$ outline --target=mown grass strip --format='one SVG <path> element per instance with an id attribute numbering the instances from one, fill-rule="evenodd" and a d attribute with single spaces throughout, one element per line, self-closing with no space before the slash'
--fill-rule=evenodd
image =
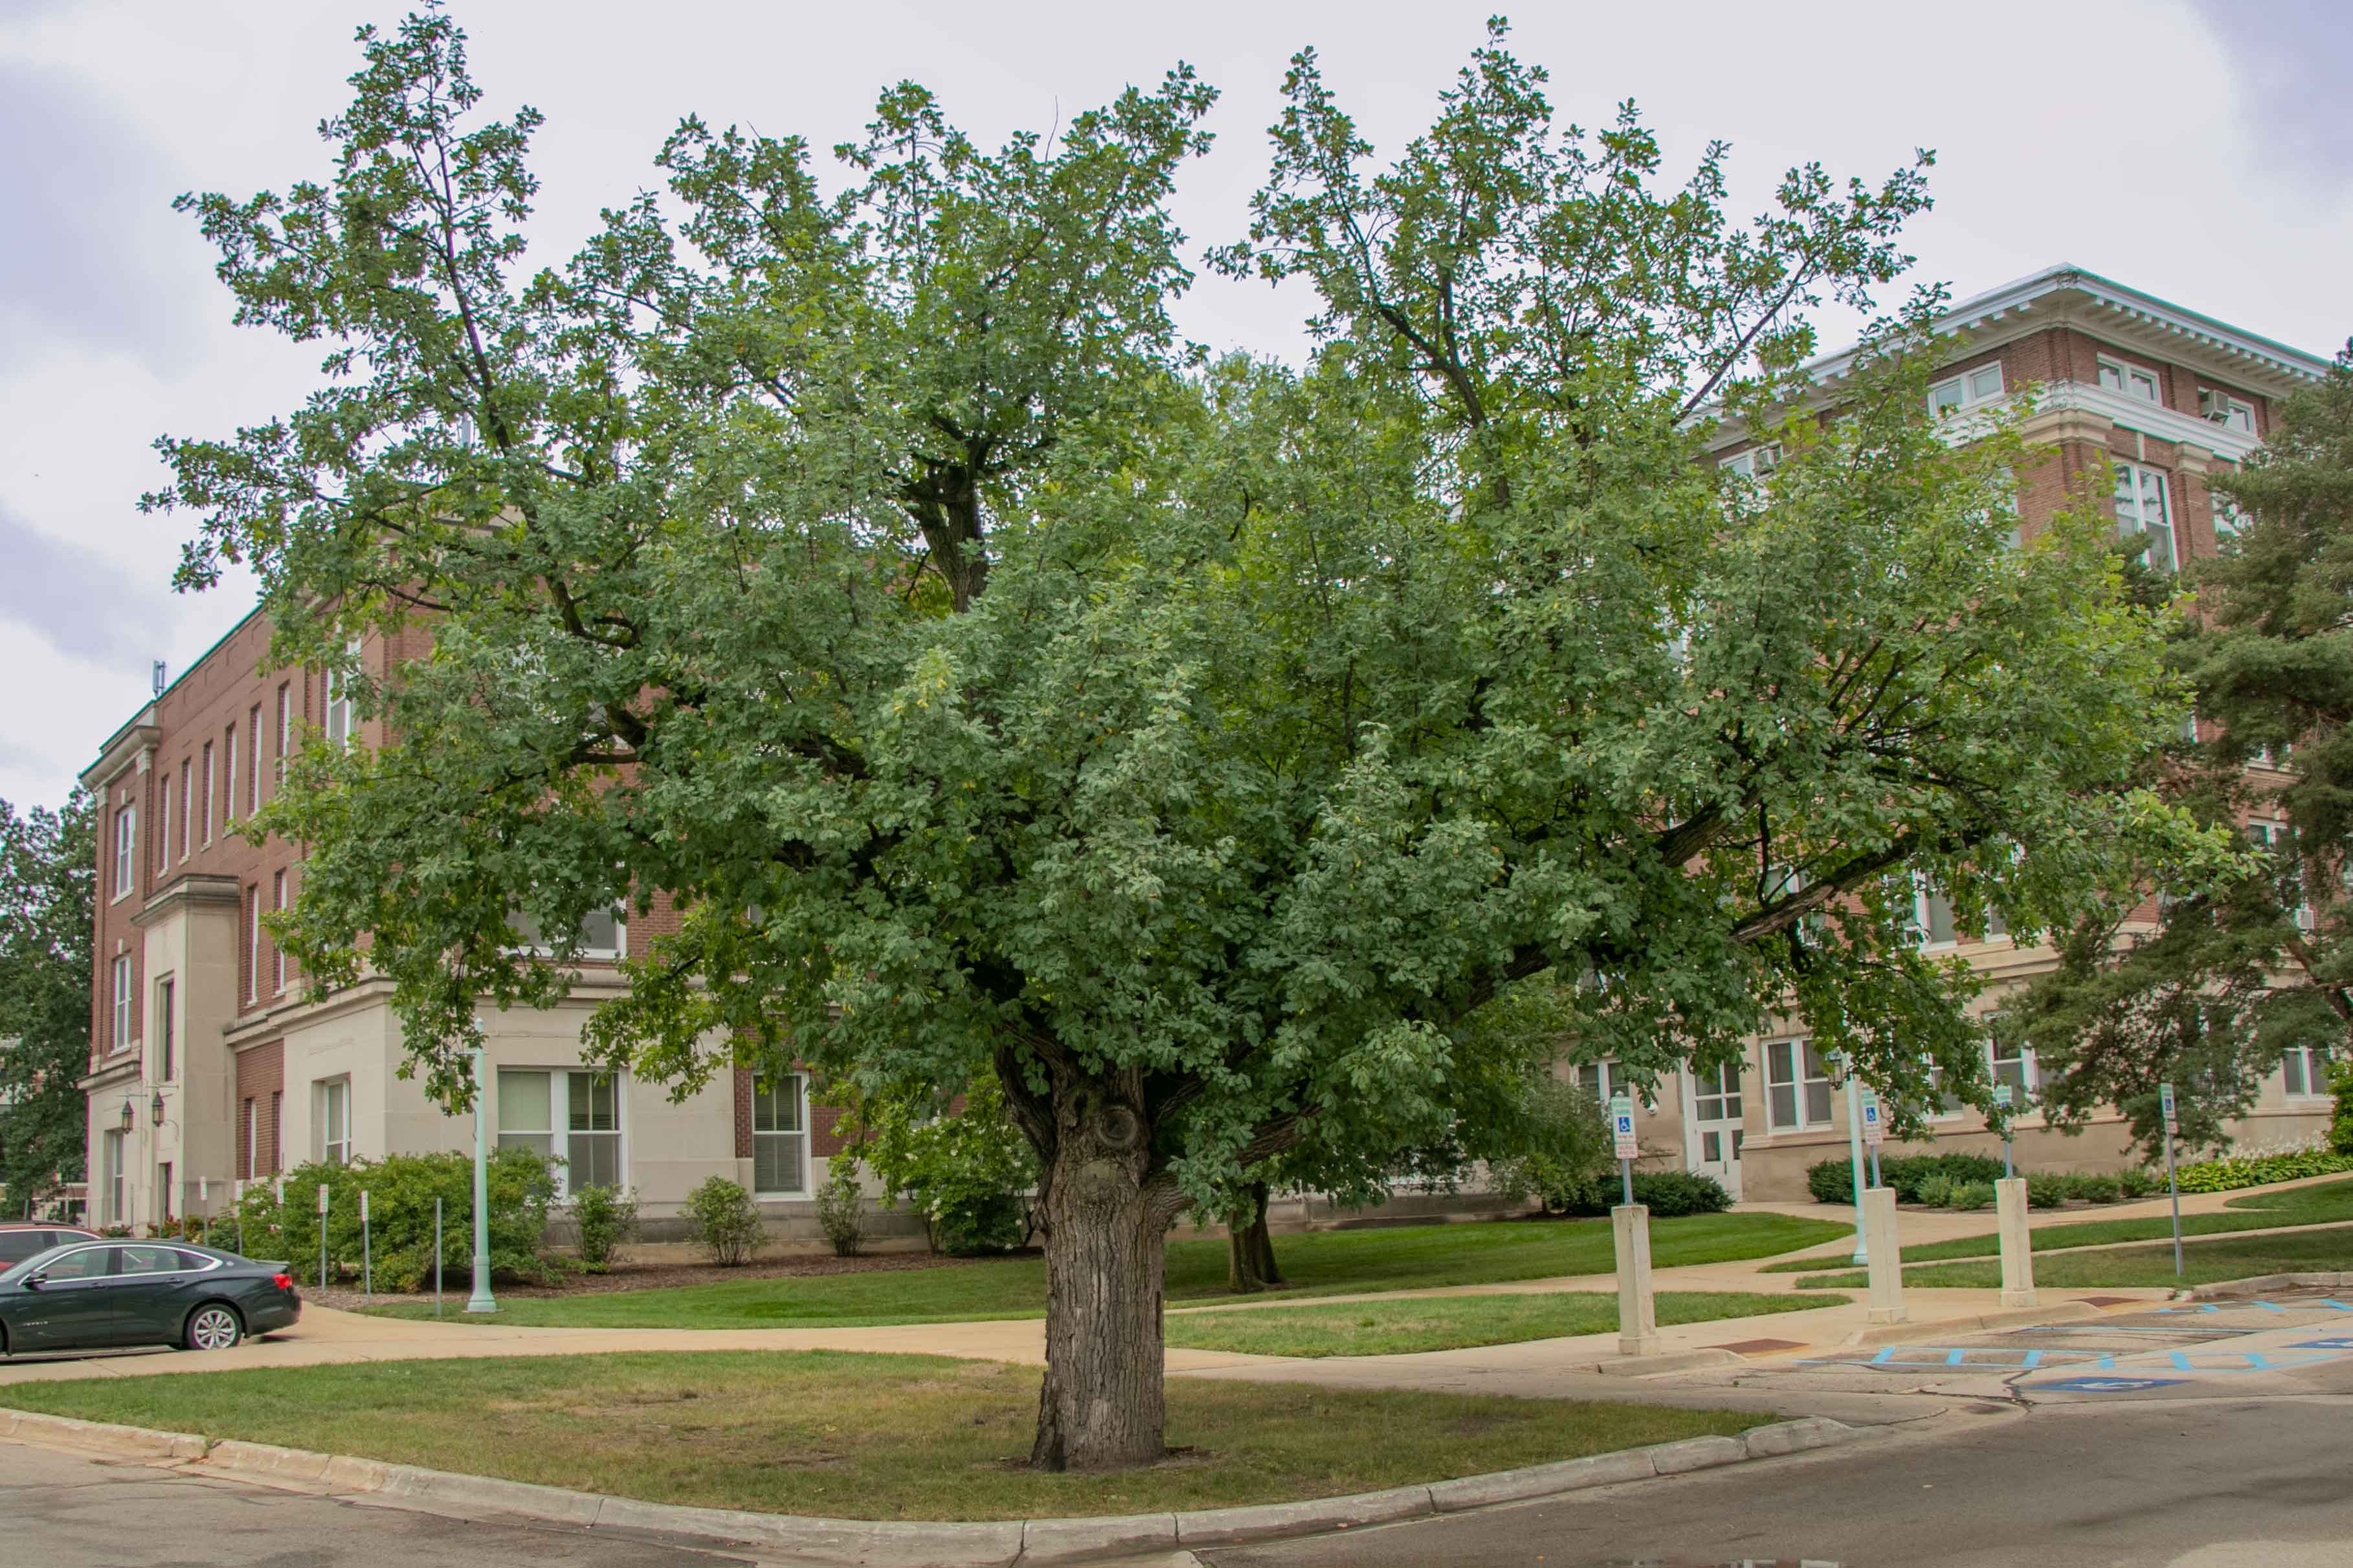
<path id="1" fill-rule="evenodd" d="M 1578 1291 L 1534 1294 L 1419 1298 L 1261 1310 L 1188 1313 L 1167 1319 L 1167 1342 L 1171 1347 L 1309 1358 L 1410 1353 L 1615 1331 L 1620 1324 L 1615 1293 Z M 1656 1296 L 1657 1322 L 1663 1325 L 1795 1311 L 1841 1304 L 1852 1299 L 1844 1295 L 1665 1292 Z"/>
<path id="2" fill-rule="evenodd" d="M 2070 1250 L 2036 1258 L 2034 1272 L 2038 1290 L 2110 1287 L 2166 1287 L 2205 1284 L 2276 1273 L 2330 1272 L 2353 1269 L 2353 1226 L 2291 1234 L 2198 1242 L 2185 1246 L 2185 1274 L 2175 1275 L 2170 1245 L 2092 1251 Z M 1905 1266 L 1905 1284 L 1926 1288 L 2000 1288 L 1999 1259 Z M 1801 1289 L 1863 1289 L 1868 1279 L 1862 1270 L 1806 1277 L 1797 1281 Z"/>

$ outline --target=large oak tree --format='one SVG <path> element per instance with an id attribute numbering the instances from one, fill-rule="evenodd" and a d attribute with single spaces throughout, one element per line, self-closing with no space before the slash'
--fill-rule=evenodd
<path id="1" fill-rule="evenodd" d="M 175 505 L 202 520 L 185 577 L 249 560 L 264 582 L 280 657 L 346 668 L 352 636 L 428 616 L 430 648 L 354 689 L 391 738 L 380 750 L 311 749 L 259 825 L 312 847 L 284 938 L 315 987 L 386 975 L 429 1086 L 458 1100 L 484 1007 L 552 1001 L 572 954 L 517 951 L 512 912 L 559 932 L 614 899 L 667 896 L 682 913 L 591 1026 L 603 1058 L 670 1082 L 794 1055 L 878 1089 L 993 1072 L 1039 1159 L 1050 1296 L 1036 1464 L 1104 1468 L 1162 1454 L 1162 1237 L 1189 1203 L 1219 1211 L 1294 1147 L 1332 1170 L 1444 1142 L 1525 1064 L 1524 1013 L 1563 1022 L 1644 1077 L 1726 1056 L 1771 1007 L 1788 1006 L 1894 1087 L 1969 1058 L 1959 978 L 1923 961 L 1902 930 L 1909 867 L 2025 925 L 2069 920 L 2130 819 L 2111 787 L 2161 731 L 2158 643 L 2084 518 L 2006 549 L 2010 439 L 1957 450 L 1928 422 L 1917 309 L 1887 322 L 1827 422 L 1794 412 L 1814 306 L 1863 302 L 1904 268 L 1895 232 L 1926 201 L 1917 168 L 1872 188 L 1794 170 L 1756 223 L 1727 215 L 1721 147 L 1675 186 L 1633 111 L 1592 134 L 1556 124 L 1536 72 L 1490 37 L 1423 134 L 1383 169 L 1303 54 L 1248 237 L 1213 258 L 1229 272 L 1305 280 L 1321 300 L 1313 360 L 1297 368 L 1187 352 L 1166 312 L 1189 278 L 1166 203 L 1212 97 L 1189 70 L 991 153 L 958 134 L 923 90 L 892 89 L 828 185 L 801 143 L 685 121 L 659 153 L 669 192 L 631 201 L 563 268 L 522 275 L 532 113 L 485 119 L 453 25 L 436 11 L 364 46 L 331 178 L 277 196 L 192 198 L 244 320 L 329 345 L 331 376 L 301 410 L 222 440 L 166 441 Z M 1785 458 L 1760 484 L 1703 460 L 1718 409 L 1772 434 Z"/>

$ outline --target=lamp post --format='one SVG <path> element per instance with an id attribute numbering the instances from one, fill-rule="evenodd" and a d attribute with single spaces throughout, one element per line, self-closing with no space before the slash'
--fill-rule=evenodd
<path id="1" fill-rule="evenodd" d="M 465 1309 L 468 1313 L 491 1313 L 498 1309 L 491 1288 L 485 1108 L 486 1049 L 479 1045 L 470 1052 L 473 1084 L 474 1154 L 473 1179 L 474 1237 L 471 1293 Z"/>
<path id="2" fill-rule="evenodd" d="M 1863 1213 L 1864 1184 L 1861 1109 L 1859 1086 L 1852 1060 L 1844 1052 L 1835 1052 L 1832 1057 L 1844 1079 L 1847 1102 L 1854 1214 L 1854 1246 L 1852 1257 L 1852 1264 L 1861 1268 L 1869 1262 Z"/>

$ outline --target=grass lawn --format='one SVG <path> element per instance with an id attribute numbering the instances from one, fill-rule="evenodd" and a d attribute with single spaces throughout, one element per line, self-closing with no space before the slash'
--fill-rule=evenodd
<path id="1" fill-rule="evenodd" d="M 1173 1347 L 1282 1356 L 1312 1357 L 1396 1354 L 1615 1331 L 1620 1323 L 1615 1292 L 1558 1293 L 1408 1299 L 1274 1310 L 1185 1313 L 1166 1318 L 1166 1342 Z M 1798 1310 L 1840 1304 L 1852 1299 L 1841 1295 L 1662 1292 L 1654 1299 L 1658 1323 L 1670 1324 Z"/>
<path id="2" fill-rule="evenodd" d="M 2353 1227 L 2337 1227 L 2301 1233 L 2196 1242 L 2184 1247 L 2185 1273 L 2175 1275 L 2170 1245 L 2096 1251 L 2071 1250 L 2035 1258 L 2034 1274 L 2037 1289 L 2105 1287 L 2166 1287 L 2203 1284 L 2275 1273 L 2345 1271 L 2353 1268 Z M 1999 1259 L 1906 1266 L 1903 1276 L 1907 1286 L 1950 1288 L 2000 1288 Z M 1857 1271 L 1805 1278 L 1798 1282 L 1802 1289 L 1863 1289 L 1867 1276 Z"/>
<path id="3" fill-rule="evenodd" d="M 1043 1316 L 1046 1292 L 1043 1259 L 1029 1256 L 952 1268 L 758 1279 L 643 1290 L 510 1300 L 498 1313 L 470 1318 L 452 1310 L 450 1320 L 553 1326 L 707 1328 L 821 1327 Z M 1475 1284 L 1610 1272 L 1614 1266 L 1609 1220 L 1478 1222 L 1277 1236 L 1274 1247 L 1292 1295 L 1312 1296 Z M 1767 1214 L 1727 1214 L 1655 1221 L 1651 1227 L 1653 1268 L 1767 1257 L 1830 1240 L 1844 1231 L 1834 1222 Z M 1224 1239 L 1174 1239 L 1167 1247 L 1166 1291 L 1174 1302 L 1226 1300 L 1228 1249 Z M 404 1303 L 376 1310 L 407 1317 L 430 1316 L 430 1307 Z"/>
<path id="4" fill-rule="evenodd" d="M 1754 1413 L 1175 1379 L 1168 1385 L 1169 1461 L 1147 1470 L 1104 1476 L 1044 1475 L 1025 1468 L 1039 1391 L 1036 1369 L 911 1355 L 758 1352 L 700 1352 L 406 1362 L 28 1384 L 0 1389 L 0 1402 L 21 1409 L 290 1446 L 664 1502 L 824 1516 L 884 1519 L 997 1519 L 1125 1513 L 1290 1500 L 1457 1477 L 1704 1435 L 1729 1435 L 1769 1418 Z"/>
<path id="5" fill-rule="evenodd" d="M 2183 1215 L 2184 1236 L 2218 1234 L 2283 1226 L 2353 1222 L 2353 1180 L 2283 1191 L 2259 1191 L 2229 1201 L 2225 1211 Z M 2095 1220 L 2035 1227 L 2031 1234 L 2032 1250 L 2042 1252 L 2171 1237 L 2171 1218 L 2163 1215 L 2153 1218 Z M 1990 1232 L 1984 1235 L 1903 1247 L 1905 1263 L 1999 1256 L 1998 1237 Z M 1801 1272 L 1822 1266 L 1824 1259 L 1786 1262 L 1768 1266 L 1763 1272 Z"/>

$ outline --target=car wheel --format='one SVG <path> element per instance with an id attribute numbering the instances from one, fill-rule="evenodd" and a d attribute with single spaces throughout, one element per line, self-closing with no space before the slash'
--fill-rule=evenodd
<path id="1" fill-rule="evenodd" d="M 200 1307 L 189 1319 L 184 1337 L 184 1348 L 198 1351 L 214 1351 L 232 1348 L 242 1340 L 244 1332 L 242 1322 L 234 1310 L 216 1301 Z"/>

